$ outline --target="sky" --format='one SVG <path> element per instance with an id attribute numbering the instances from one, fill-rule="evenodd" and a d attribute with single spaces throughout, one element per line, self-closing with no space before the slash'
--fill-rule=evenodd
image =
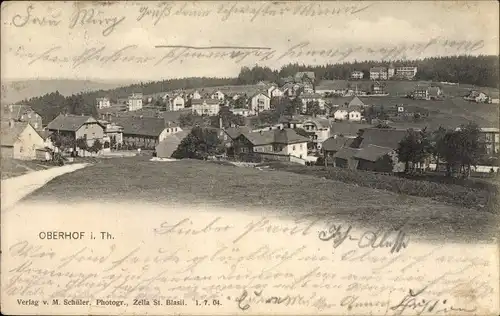
<path id="1" fill-rule="evenodd" d="M 22 2 L 2 3 L 1 56 L 1 79 L 69 78 L 74 79 L 125 80 L 156 80 L 179 77 L 207 76 L 216 77 L 235 77 L 243 66 L 263 65 L 276 69 L 288 63 L 321 64 L 360 60 L 412 59 L 445 55 L 470 54 L 499 54 L 499 24 L 498 3 L 494 1 L 438 1 L 322 2 L 117 2 L 107 5 L 84 2 Z M 191 48 L 156 48 L 165 45 L 191 46 Z M 234 49 L 226 46 L 258 47 L 259 49 Z M 193 49 L 207 46 L 220 48 Z"/>

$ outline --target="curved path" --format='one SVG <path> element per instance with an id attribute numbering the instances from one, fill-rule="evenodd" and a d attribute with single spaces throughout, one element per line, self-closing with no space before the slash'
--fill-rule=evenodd
<path id="1" fill-rule="evenodd" d="M 16 177 L 5 179 L 1 181 L 1 211 L 4 212 L 20 200 L 58 176 L 81 169 L 89 165 L 88 163 L 80 163 L 78 164 L 74 164 L 51 168 L 46 170 L 35 171 Z"/>

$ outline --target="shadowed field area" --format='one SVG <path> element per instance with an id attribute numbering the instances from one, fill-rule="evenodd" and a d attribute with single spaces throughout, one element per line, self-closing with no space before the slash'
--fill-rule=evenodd
<path id="1" fill-rule="evenodd" d="M 254 208 L 285 214 L 311 214 L 341 219 L 356 225 L 400 224 L 407 221 L 408 232 L 432 240 L 450 239 L 464 241 L 492 240 L 497 234 L 498 219 L 497 215 L 481 211 L 457 207 L 434 201 L 428 198 L 416 197 L 367 188 L 312 176 L 280 171 L 261 171 L 254 168 L 246 168 L 189 160 L 170 162 L 151 162 L 145 156 L 132 158 L 117 158 L 103 160 L 89 167 L 58 177 L 25 199 L 25 201 L 56 200 L 63 202 L 84 201 L 132 201 L 137 202 L 144 201 L 163 204 L 208 205 L 217 207 L 232 208 L 236 211 Z"/>

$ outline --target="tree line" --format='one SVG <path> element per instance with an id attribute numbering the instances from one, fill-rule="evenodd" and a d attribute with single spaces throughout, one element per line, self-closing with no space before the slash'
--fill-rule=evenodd
<path id="1" fill-rule="evenodd" d="M 416 66 L 418 69 L 416 77 L 417 80 L 426 80 L 442 82 L 455 82 L 487 87 L 498 87 L 499 81 L 499 62 L 497 56 L 469 56 L 464 55 L 460 56 L 437 57 L 414 60 L 370 61 L 363 61 L 347 62 L 340 64 L 329 64 L 318 66 L 314 66 L 296 63 L 283 66 L 278 70 L 274 70 L 268 67 L 256 66 L 252 68 L 246 67 L 242 67 L 237 79 L 238 84 L 255 84 L 261 81 L 270 81 L 278 83 L 284 78 L 294 76 L 297 72 L 312 71 L 318 80 L 345 80 L 350 78 L 352 71 L 356 70 L 364 72 L 364 78 L 369 78 L 369 68 L 382 66 L 387 67 L 392 63 L 395 67 L 402 66 Z"/>
<path id="2" fill-rule="evenodd" d="M 462 125 L 458 130 L 447 130 L 441 127 L 430 133 L 425 129 L 420 131 L 409 129 L 406 136 L 399 144 L 397 151 L 399 161 L 405 162 L 405 173 L 415 173 L 418 167 L 424 164 L 429 158 L 433 157 L 436 162 L 436 170 L 440 170 L 440 163 L 444 163 L 446 176 L 460 176 L 466 178 L 470 176 L 471 172 L 471 167 L 478 165 L 483 158 L 486 152 L 484 143 L 482 142 L 480 129 L 477 124 L 471 122 L 466 125 Z"/>

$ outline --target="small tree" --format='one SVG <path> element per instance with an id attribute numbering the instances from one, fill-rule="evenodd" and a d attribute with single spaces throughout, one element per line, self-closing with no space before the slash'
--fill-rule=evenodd
<path id="1" fill-rule="evenodd" d="M 76 147 L 77 147 L 83 151 L 83 155 L 85 156 L 85 151 L 89 150 L 88 149 L 88 146 L 86 138 L 82 137 L 81 137 L 76 140 Z"/>
<path id="2" fill-rule="evenodd" d="M 90 148 L 90 151 L 94 153 L 98 153 L 102 148 L 103 146 L 100 140 L 99 139 L 95 139 L 93 144 Z"/>
<path id="3" fill-rule="evenodd" d="M 405 137 L 399 144 L 397 151 L 399 160 L 405 162 L 405 172 L 407 173 L 415 171 L 415 168 L 418 163 L 423 163 L 432 151 L 431 150 L 432 147 L 425 131 L 414 131 L 413 129 L 409 129 Z"/>

